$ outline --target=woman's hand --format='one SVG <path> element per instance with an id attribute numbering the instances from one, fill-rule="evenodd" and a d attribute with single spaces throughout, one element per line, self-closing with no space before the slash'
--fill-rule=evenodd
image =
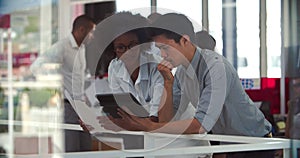
<path id="1" fill-rule="evenodd" d="M 116 131 L 120 131 L 125 130 L 117 124 L 115 122 L 120 118 L 114 118 L 111 116 L 98 116 L 97 118 L 102 127 L 108 130 Z"/>
<path id="2" fill-rule="evenodd" d="M 127 113 L 123 110 L 119 108 L 118 110 L 118 114 L 122 117 L 120 118 L 114 118 L 110 116 L 109 116 L 105 119 L 101 118 L 100 120 L 99 118 L 99 123 L 106 129 L 116 131 L 126 130 L 133 131 L 147 131 L 149 127 L 152 122 L 150 119 L 151 118 L 141 118 Z"/>
<path id="3" fill-rule="evenodd" d="M 145 118 L 137 117 L 138 116 L 128 114 L 128 113 L 121 109 L 118 109 L 118 113 L 122 118 L 125 124 L 124 125 L 126 126 L 127 130 L 138 131 L 149 131 L 150 127 L 153 122 L 150 117 Z"/>
<path id="4" fill-rule="evenodd" d="M 91 125 L 85 124 L 80 118 L 79 121 L 80 125 L 85 132 L 88 132 L 94 130 L 94 129 Z"/>

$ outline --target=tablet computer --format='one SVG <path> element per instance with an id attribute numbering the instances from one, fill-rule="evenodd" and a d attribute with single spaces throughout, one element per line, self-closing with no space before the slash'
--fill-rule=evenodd
<path id="1" fill-rule="evenodd" d="M 99 101 L 101 106 L 103 106 L 103 110 L 106 114 L 110 115 L 115 118 L 120 118 L 120 117 L 117 113 L 117 108 L 121 108 L 122 109 L 126 112 L 132 115 L 134 115 L 140 117 L 149 117 L 149 113 L 140 103 L 131 93 L 111 93 L 107 94 L 96 94 L 96 97 Z"/>

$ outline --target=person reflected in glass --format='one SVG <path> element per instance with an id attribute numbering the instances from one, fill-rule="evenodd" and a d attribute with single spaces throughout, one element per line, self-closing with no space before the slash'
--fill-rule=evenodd
<path id="1" fill-rule="evenodd" d="M 53 70 L 49 69 L 49 65 L 59 65 L 59 69 L 57 73 L 62 76 L 63 80 L 64 100 L 64 108 L 63 119 L 64 123 L 69 124 L 80 124 L 79 117 L 73 108 L 66 96 L 66 92 L 70 95 L 71 99 L 85 101 L 84 90 L 85 75 L 86 65 L 86 60 L 85 56 L 86 52 L 86 45 L 90 43 L 93 39 L 93 34 L 95 30 L 96 25 L 94 20 L 90 17 L 84 14 L 75 18 L 73 22 L 72 30 L 68 37 L 61 40 L 56 43 L 48 50 L 39 56 L 30 67 L 33 74 L 37 76 L 38 75 L 53 74 Z M 64 129 L 64 135 L 65 151 L 68 152 L 89 151 L 92 150 L 92 140 L 90 135 L 86 132 L 73 130 L 69 129 Z"/>

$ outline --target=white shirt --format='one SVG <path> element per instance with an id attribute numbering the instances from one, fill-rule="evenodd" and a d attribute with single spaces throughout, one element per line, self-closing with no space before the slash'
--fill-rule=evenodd
<path id="1" fill-rule="evenodd" d="M 141 53 L 140 57 L 140 61 L 141 65 L 139 71 L 139 75 L 134 85 L 133 81 L 132 81 L 123 61 L 116 58 L 112 60 L 109 66 L 108 71 L 108 79 L 109 85 L 113 93 L 129 92 L 133 94 L 140 102 L 145 108 L 149 110 L 150 116 L 157 116 L 160 100 L 163 90 L 163 85 L 164 81 L 160 73 L 157 69 L 157 63 L 151 62 L 147 59 L 149 55 L 145 55 L 145 53 Z"/>
<path id="2" fill-rule="evenodd" d="M 47 67 L 44 65 L 50 63 L 60 64 L 59 72 L 63 77 L 63 83 L 64 89 L 66 89 L 69 93 L 73 99 L 83 99 L 84 89 L 84 81 L 86 65 L 85 52 L 85 47 L 83 44 L 78 46 L 72 34 L 71 34 L 66 38 L 61 40 L 56 43 L 47 51 L 39 56 L 31 66 L 30 69 L 35 74 L 47 74 Z"/>

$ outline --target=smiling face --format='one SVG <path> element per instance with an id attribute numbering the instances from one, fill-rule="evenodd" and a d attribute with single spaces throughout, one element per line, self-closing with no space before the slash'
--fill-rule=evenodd
<path id="1" fill-rule="evenodd" d="M 116 56 L 124 62 L 126 62 L 139 59 L 139 53 L 140 49 L 138 45 L 139 45 L 139 41 L 137 35 L 133 33 L 129 32 L 128 32 L 116 38 L 113 43 L 114 50 L 116 54 Z"/>

